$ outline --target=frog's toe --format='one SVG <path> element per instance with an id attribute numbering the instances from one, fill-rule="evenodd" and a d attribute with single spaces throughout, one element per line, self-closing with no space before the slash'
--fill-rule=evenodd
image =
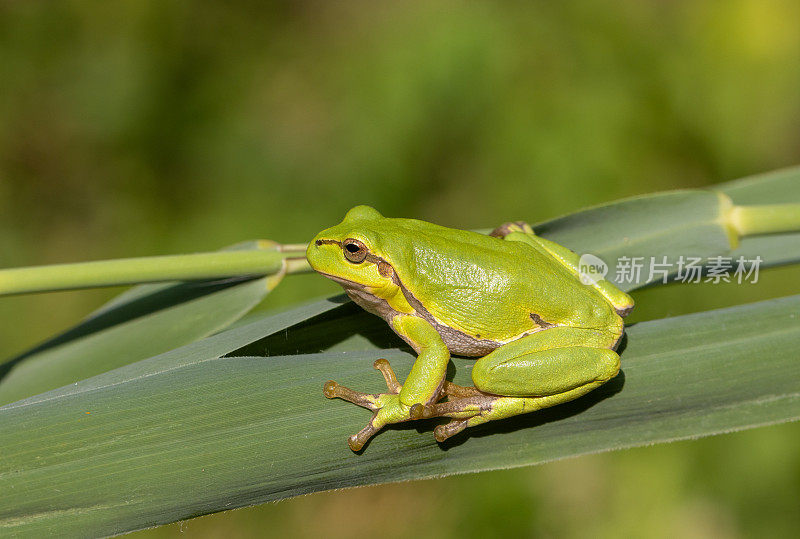
<path id="1" fill-rule="evenodd" d="M 401 422 L 407 420 L 408 416 L 398 404 L 399 400 L 396 395 L 388 394 L 379 395 L 376 405 L 375 412 L 366 427 L 357 433 L 348 437 L 348 443 L 351 449 L 355 452 L 359 451 L 365 444 L 387 424 Z"/>
<path id="2" fill-rule="evenodd" d="M 384 378 L 390 392 L 398 395 L 402 387 L 388 361 L 387 359 L 381 358 L 375 361 L 373 365 L 374 368 L 380 371 Z"/>
<path id="3" fill-rule="evenodd" d="M 425 417 L 427 407 L 420 403 L 415 403 L 410 407 L 409 411 L 409 415 L 410 419 L 414 420 L 421 419 Z"/>
<path id="4" fill-rule="evenodd" d="M 378 432 L 379 428 L 376 428 L 371 421 L 366 427 L 357 433 L 348 437 L 348 444 L 352 451 L 356 452 L 360 451 L 370 438 Z"/>
<path id="5" fill-rule="evenodd" d="M 467 428 L 468 424 L 468 420 L 464 419 L 454 419 L 447 423 L 434 428 L 434 436 L 437 442 L 443 442 L 447 439 L 461 432 Z"/>
<path id="6" fill-rule="evenodd" d="M 348 438 L 348 444 L 353 451 L 359 451 L 366 443 L 370 438 L 388 424 L 399 423 L 412 419 L 409 412 L 410 408 L 400 403 L 398 395 L 390 393 L 386 393 L 378 395 L 367 395 L 366 397 L 370 399 L 370 405 L 365 407 L 371 408 L 374 412 L 373 416 L 365 428 Z"/>
<path id="7" fill-rule="evenodd" d="M 426 404 L 416 403 L 410 407 L 409 412 L 410 419 L 415 420 L 437 417 L 441 415 L 438 410 L 438 404 Z"/>
<path id="8" fill-rule="evenodd" d="M 327 381 L 324 385 L 323 390 L 324 395 L 328 398 L 340 398 L 360 406 L 376 411 L 382 407 L 381 401 L 381 397 L 385 395 L 398 395 L 402 387 L 389 363 L 386 359 L 381 358 L 374 362 L 373 367 L 381 372 L 387 385 L 389 392 L 384 394 L 372 394 L 359 392 L 343 386 L 332 380 Z"/>
<path id="9" fill-rule="evenodd" d="M 374 411 L 378 411 L 379 407 L 376 402 L 378 395 L 359 392 L 341 385 L 332 380 L 328 380 L 324 385 L 323 390 L 324 396 L 330 399 L 339 398 Z"/>
<path id="10" fill-rule="evenodd" d="M 384 402 L 378 404 L 376 410 L 368 424 L 362 430 L 355 434 L 348 437 L 348 444 L 353 452 L 357 452 L 361 450 L 365 444 L 387 424 L 393 422 L 388 416 L 393 414 L 387 414 L 388 410 Z M 393 395 L 382 395 L 384 401 L 386 397 L 397 397 Z"/>

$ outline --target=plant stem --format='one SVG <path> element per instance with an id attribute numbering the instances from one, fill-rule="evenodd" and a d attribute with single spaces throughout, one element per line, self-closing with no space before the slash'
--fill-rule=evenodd
<path id="1" fill-rule="evenodd" d="M 783 204 L 758 205 L 746 206 L 734 206 L 728 216 L 729 221 L 740 237 L 761 234 L 787 232 L 800 230 L 800 204 Z"/>
<path id="2" fill-rule="evenodd" d="M 305 261 L 304 251 L 305 246 L 273 246 L 267 249 L 230 250 L 209 253 L 135 258 L 79 263 L 17 268 L 0 270 L 0 296 L 29 293 L 171 281 L 200 280 L 215 279 L 238 276 L 255 276 L 279 273 L 286 266 L 286 272 L 293 273 L 308 271 L 308 265 Z"/>

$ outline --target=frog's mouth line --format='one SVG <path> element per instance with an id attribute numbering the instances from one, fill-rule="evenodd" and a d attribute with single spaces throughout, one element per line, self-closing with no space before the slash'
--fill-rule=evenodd
<path id="1" fill-rule="evenodd" d="M 352 288 L 364 291 L 366 291 L 366 286 L 356 282 L 324 272 L 318 270 L 314 270 L 320 274 L 347 288 Z"/>

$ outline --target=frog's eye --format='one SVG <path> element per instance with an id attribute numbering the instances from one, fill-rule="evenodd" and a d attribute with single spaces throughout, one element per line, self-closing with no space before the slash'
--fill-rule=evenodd
<path id="1" fill-rule="evenodd" d="M 364 261 L 368 252 L 366 246 L 359 240 L 348 238 L 342 244 L 344 255 L 348 261 L 355 263 L 360 263 Z"/>

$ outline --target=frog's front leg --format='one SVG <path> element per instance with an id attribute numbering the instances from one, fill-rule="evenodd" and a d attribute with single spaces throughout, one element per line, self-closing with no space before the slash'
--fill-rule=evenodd
<path id="1" fill-rule="evenodd" d="M 504 345 L 476 362 L 471 373 L 475 388 L 448 385 L 444 388 L 449 400 L 424 406 L 423 417 L 451 417 L 452 421 L 435 429 L 435 437 L 440 442 L 469 427 L 493 420 L 505 418 L 564 403 L 582 396 L 614 377 L 619 372 L 619 357 L 613 350 L 620 334 L 617 328 L 597 329 L 562 327 L 544 330 Z"/>
<path id="2" fill-rule="evenodd" d="M 358 433 L 349 437 L 348 442 L 353 451 L 359 451 L 366 442 L 386 424 L 402 422 L 422 417 L 422 410 L 434 403 L 440 396 L 450 355 L 446 345 L 436 330 L 426 321 L 419 317 L 407 315 L 396 315 L 391 322 L 393 329 L 414 348 L 418 356 L 404 384 L 400 385 L 386 359 L 378 359 L 373 366 L 382 372 L 389 388 L 389 393 L 373 394 L 360 393 L 340 385 L 333 381 L 328 381 L 324 387 L 324 395 L 329 398 L 340 398 L 371 410 L 375 413 L 367 426 Z"/>

